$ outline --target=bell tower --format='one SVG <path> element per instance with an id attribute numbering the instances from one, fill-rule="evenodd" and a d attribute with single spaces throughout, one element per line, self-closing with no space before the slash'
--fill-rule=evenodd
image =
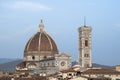
<path id="1" fill-rule="evenodd" d="M 92 57 L 91 53 L 92 55 L 92 46 L 91 41 L 92 43 L 91 39 L 91 35 L 92 29 L 90 26 L 86 26 L 85 24 L 85 20 L 84 22 L 84 26 L 82 26 L 78 28 L 79 36 L 79 55 L 78 60 L 79 58 L 78 62 L 81 67 L 86 68 L 92 67 L 92 58 L 90 57 Z"/>

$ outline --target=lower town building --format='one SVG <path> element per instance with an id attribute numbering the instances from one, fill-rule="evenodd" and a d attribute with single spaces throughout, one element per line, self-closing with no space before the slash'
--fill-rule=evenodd
<path id="1" fill-rule="evenodd" d="M 120 72 L 117 71 L 112 69 L 108 69 L 96 68 L 91 68 L 89 69 L 88 69 L 84 71 L 79 72 L 81 71 L 79 70 L 77 71 L 70 69 L 71 70 L 67 70 L 61 71 L 61 75 L 60 73 L 58 78 L 64 79 L 75 80 L 120 80 Z"/>
<path id="2" fill-rule="evenodd" d="M 98 79 L 96 78 L 100 79 L 100 78 L 112 80 L 120 80 L 120 72 L 117 71 L 112 69 L 106 69 L 98 68 L 100 69 L 95 68 L 97 69 L 93 68 L 92 69 L 88 69 L 88 70 L 82 72 L 81 75 L 84 76 L 91 78 L 95 78 Z"/>

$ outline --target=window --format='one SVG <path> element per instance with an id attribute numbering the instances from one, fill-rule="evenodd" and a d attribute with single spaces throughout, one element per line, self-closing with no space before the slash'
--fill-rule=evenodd
<path id="1" fill-rule="evenodd" d="M 85 40 L 85 47 L 88 47 L 88 40 Z"/>
<path id="2" fill-rule="evenodd" d="M 45 59 L 48 57 L 44 56 L 44 60 Z"/>
<path id="3" fill-rule="evenodd" d="M 76 76 L 75 72 L 74 75 L 75 76 Z"/>
<path id="4" fill-rule="evenodd" d="M 89 57 L 89 54 L 84 54 L 84 57 Z"/>
<path id="5" fill-rule="evenodd" d="M 49 62 L 48 65 L 49 67 Z"/>
<path id="6" fill-rule="evenodd" d="M 35 56 L 32 56 L 32 60 L 35 60 Z"/>
<path id="7" fill-rule="evenodd" d="M 68 73 L 68 76 L 72 76 L 72 74 L 70 73 Z"/>
<path id="8" fill-rule="evenodd" d="M 52 66 L 54 66 L 54 62 L 52 62 Z"/>

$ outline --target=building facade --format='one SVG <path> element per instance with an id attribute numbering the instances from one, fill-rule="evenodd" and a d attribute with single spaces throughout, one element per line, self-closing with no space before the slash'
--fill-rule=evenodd
<path id="1" fill-rule="evenodd" d="M 92 67 L 92 46 L 91 41 L 92 43 L 92 37 L 91 39 L 92 35 L 91 37 L 92 28 L 88 26 L 83 26 L 78 29 L 79 35 L 79 53 L 78 62 L 81 67 L 86 68 Z"/>

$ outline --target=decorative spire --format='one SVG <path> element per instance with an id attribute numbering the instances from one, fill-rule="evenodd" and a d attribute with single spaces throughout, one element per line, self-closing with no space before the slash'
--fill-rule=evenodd
<path id="1" fill-rule="evenodd" d="M 44 31 L 44 25 L 42 19 L 41 20 L 41 21 L 39 25 L 40 31 L 39 29 L 40 32 Z"/>
<path id="2" fill-rule="evenodd" d="M 84 27 L 86 27 L 86 17 L 84 15 Z"/>
<path id="3" fill-rule="evenodd" d="M 43 23 L 42 19 L 41 18 L 41 23 Z"/>

